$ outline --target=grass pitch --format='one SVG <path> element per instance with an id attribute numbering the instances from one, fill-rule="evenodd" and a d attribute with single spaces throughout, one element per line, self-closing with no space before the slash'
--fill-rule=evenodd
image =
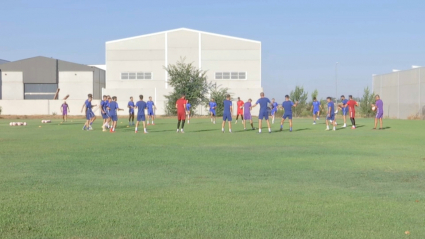
<path id="1" fill-rule="evenodd" d="M 28 126 L 9 127 L 10 120 L 0 119 L 0 238 L 425 238 L 425 121 L 384 120 L 386 130 L 372 131 L 373 119 L 359 119 L 357 130 L 339 129 L 335 132 L 327 132 L 322 118 L 316 126 L 308 119 L 294 119 L 294 132 L 289 132 L 287 122 L 283 132 L 279 132 L 279 123 L 273 124 L 273 133 L 268 134 L 265 127 L 262 134 L 250 130 L 243 131 L 240 122 L 233 127 L 234 133 L 221 133 L 220 120 L 214 125 L 207 119 L 194 119 L 185 128 L 186 134 L 176 134 L 176 119 L 158 119 L 155 126 L 148 127 L 149 134 L 135 133 L 132 127 L 126 127 L 126 120 L 122 118 L 116 133 L 102 132 L 99 121 L 95 122 L 94 131 L 81 131 L 83 119 L 61 124 L 58 119 L 49 124 L 41 124 L 39 120 L 27 120 Z"/>

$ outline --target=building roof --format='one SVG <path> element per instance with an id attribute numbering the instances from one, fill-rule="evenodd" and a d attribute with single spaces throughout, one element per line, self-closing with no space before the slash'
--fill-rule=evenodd
<path id="1" fill-rule="evenodd" d="M 211 35 L 228 38 L 238 40 L 246 41 L 256 43 L 260 43 L 262 42 L 243 38 L 234 37 L 225 35 L 223 35 L 212 33 L 201 31 L 185 28 L 180 28 L 176 29 L 165 31 L 148 34 L 142 35 L 126 38 L 116 40 L 108 41 L 105 43 L 108 44 L 123 41 L 139 38 L 144 37 L 172 32 L 181 31 L 187 31 L 205 34 Z"/>
<path id="2" fill-rule="evenodd" d="M 8 63 L 9 61 L 1 59 L 0 60 L 0 64 Z"/>
<path id="3" fill-rule="evenodd" d="M 8 70 L 13 70 L 15 71 L 21 69 L 19 68 L 24 68 L 28 65 L 34 65 L 34 64 L 38 65 L 38 63 L 44 62 L 47 64 L 52 64 L 57 61 L 58 62 L 58 66 L 57 66 L 59 71 L 94 71 L 93 67 L 85 65 L 61 60 L 42 56 L 37 56 L 35 57 L 34 57 L 23 59 L 17 61 L 9 62 L 5 63 L 0 66 L 0 69 L 7 71 Z M 45 66 L 45 64 L 41 64 L 40 66 Z M 52 63 L 47 63 L 50 62 Z"/>

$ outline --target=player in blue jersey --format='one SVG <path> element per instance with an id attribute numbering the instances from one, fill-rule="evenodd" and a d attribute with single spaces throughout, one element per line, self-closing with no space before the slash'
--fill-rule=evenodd
<path id="1" fill-rule="evenodd" d="M 289 98 L 289 95 L 285 95 L 285 100 L 282 104 L 283 110 L 284 108 L 284 113 L 282 117 L 281 122 L 280 131 L 284 130 L 283 129 L 283 125 L 286 118 L 288 118 L 290 126 L 289 131 L 292 132 L 292 107 L 296 107 L 298 103 L 298 102 L 293 103 Z"/>
<path id="2" fill-rule="evenodd" d="M 130 97 L 130 101 L 129 101 L 127 106 L 129 109 L 129 126 L 134 125 L 134 109 L 135 103 L 134 105 L 133 97 Z"/>
<path id="3" fill-rule="evenodd" d="M 190 113 L 191 105 L 187 99 L 186 104 L 186 113 L 188 121 L 188 125 L 190 122 Z"/>
<path id="4" fill-rule="evenodd" d="M 349 109 L 348 104 L 347 106 L 348 101 L 343 94 L 342 96 L 341 94 L 341 103 L 337 106 L 341 109 L 343 117 L 344 125 L 341 127 L 345 128 L 346 126 L 346 117 L 349 113 Z"/>
<path id="5" fill-rule="evenodd" d="M 329 128 L 329 124 L 330 122 L 333 126 L 333 131 L 337 130 L 336 129 L 335 112 L 334 102 L 333 102 L 331 97 L 327 97 L 327 103 L 328 101 L 327 108 L 327 115 L 326 126 L 326 130 L 330 130 Z"/>
<path id="6" fill-rule="evenodd" d="M 117 111 L 124 110 L 120 108 L 119 107 L 117 101 L 117 97 L 113 95 L 112 100 L 109 105 L 109 112 L 111 119 L 113 123 L 112 122 L 112 127 L 110 128 L 110 132 L 113 133 L 115 132 L 115 130 L 118 118 L 117 115 Z"/>
<path id="7" fill-rule="evenodd" d="M 311 109 L 313 113 L 313 125 L 317 124 L 316 123 L 316 120 L 319 120 L 320 114 L 320 112 L 322 108 L 321 104 L 318 100 L 317 102 L 316 96 L 315 98 L 314 96 L 312 104 Z"/>
<path id="8" fill-rule="evenodd" d="M 232 102 L 230 99 L 230 94 L 226 95 L 226 98 L 223 103 L 224 104 L 223 119 L 222 126 L 222 130 L 223 134 L 225 132 L 224 129 L 226 121 L 228 121 L 229 129 L 230 134 L 232 132 L 231 129 L 232 113 L 233 109 Z"/>
<path id="9" fill-rule="evenodd" d="M 147 123 L 149 126 L 149 120 L 150 118 L 153 126 L 154 124 L 154 116 L 155 118 L 154 110 L 156 110 L 156 107 L 153 101 L 152 102 L 152 98 L 153 97 L 149 96 L 149 101 L 146 102 L 147 104 L 148 118 Z"/>
<path id="10" fill-rule="evenodd" d="M 144 100 L 143 102 L 143 95 L 139 95 L 139 99 L 141 99 L 136 103 L 135 108 L 139 109 L 138 110 L 137 115 L 137 121 L 135 129 L 135 133 L 139 132 L 138 131 L 139 122 L 142 121 L 143 126 L 144 130 L 144 133 L 148 133 L 146 128 L 145 115 L 145 111 L 147 108 L 147 104 Z"/>
<path id="11" fill-rule="evenodd" d="M 96 106 L 91 104 L 92 100 L 92 94 L 88 94 L 88 98 L 84 103 L 81 110 L 81 114 L 85 108 L 86 121 L 85 126 L 84 124 L 83 130 L 92 130 L 92 124 L 95 120 L 96 118 L 92 110 L 92 108 Z"/>
<path id="12" fill-rule="evenodd" d="M 102 119 L 103 119 L 102 128 L 104 132 L 106 130 L 104 129 L 107 124 L 109 116 L 107 113 L 107 109 L 108 99 L 107 95 L 103 95 L 103 99 L 100 104 Z"/>
<path id="13" fill-rule="evenodd" d="M 271 113 L 272 119 L 272 124 L 274 124 L 275 119 L 275 115 L 278 109 L 278 103 L 274 101 L 276 100 L 273 97 L 272 99 L 271 105 L 272 107 Z"/>
<path id="14" fill-rule="evenodd" d="M 267 105 L 270 103 L 271 103 L 269 99 L 265 97 L 264 92 L 261 92 L 260 95 L 261 98 L 257 100 L 256 104 L 255 104 L 251 107 L 254 108 L 258 104 L 260 105 L 260 109 L 258 118 L 259 122 L 259 133 L 263 132 L 262 131 L 262 121 L 264 118 L 267 122 L 269 133 L 271 133 L 271 129 L 270 124 L 268 117 Z"/>
<path id="15" fill-rule="evenodd" d="M 209 103 L 209 109 L 211 118 L 211 122 L 215 124 L 216 120 L 216 109 L 217 105 L 213 98 L 212 98 L 210 102 Z"/>

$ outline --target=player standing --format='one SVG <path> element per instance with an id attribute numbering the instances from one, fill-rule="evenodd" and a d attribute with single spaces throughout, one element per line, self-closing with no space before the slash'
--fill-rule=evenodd
<path id="1" fill-rule="evenodd" d="M 139 99 L 141 99 L 137 102 L 136 103 L 135 108 L 139 109 L 138 110 L 137 115 L 137 121 L 135 129 L 135 133 L 139 132 L 138 131 L 139 122 L 142 121 L 143 126 L 144 130 L 144 133 L 148 133 L 146 128 L 145 115 L 145 111 L 147 108 L 147 104 L 144 100 L 143 102 L 143 95 L 139 95 Z"/>
<path id="2" fill-rule="evenodd" d="M 150 118 L 153 126 L 154 124 L 154 110 L 156 110 L 156 106 L 155 106 L 151 96 L 149 96 L 149 101 L 147 103 L 148 115 L 148 119 L 147 123 L 149 126 L 149 120 Z"/>
<path id="3" fill-rule="evenodd" d="M 209 103 L 209 108 L 211 119 L 211 123 L 212 121 L 215 125 L 216 119 L 216 109 L 217 105 L 213 98 L 212 98 L 210 102 Z"/>
<path id="4" fill-rule="evenodd" d="M 359 105 L 358 104 L 354 99 L 353 101 L 352 95 L 349 95 L 349 99 L 347 103 L 346 104 L 349 110 L 350 118 L 350 120 L 352 124 L 352 129 L 354 129 L 356 128 L 355 117 L 355 107 Z"/>
<path id="5" fill-rule="evenodd" d="M 326 126 L 327 126 L 326 130 L 329 130 L 329 123 L 332 123 L 333 127 L 333 131 L 337 130 L 336 129 L 335 112 L 334 102 L 333 102 L 331 97 L 327 97 L 327 103 L 328 101 L 327 108 L 327 115 Z"/>
<path id="6" fill-rule="evenodd" d="M 272 99 L 271 105 L 272 107 L 271 113 L 272 119 L 272 124 L 274 124 L 275 116 L 276 113 L 278 109 L 278 103 L 274 101 L 276 100 L 273 97 Z"/>
<path id="7" fill-rule="evenodd" d="M 129 126 L 134 125 L 134 109 L 135 103 L 134 105 L 133 97 L 130 97 L 130 101 L 129 101 L 127 106 L 129 109 Z M 132 122 L 132 123 L 130 122 L 131 120 Z"/>
<path id="8" fill-rule="evenodd" d="M 249 99 L 244 105 L 244 121 L 243 119 L 244 130 L 246 130 L 246 121 L 249 120 L 253 131 L 254 130 L 256 129 L 254 128 L 251 114 L 252 104 L 251 105 L 252 99 Z"/>
<path id="9" fill-rule="evenodd" d="M 379 130 L 382 130 L 383 128 L 383 112 L 384 114 L 383 107 L 383 101 L 381 100 L 379 95 L 376 95 L 375 97 L 376 103 L 375 101 L 375 105 L 371 105 L 376 107 L 376 111 L 377 111 L 375 118 L 375 124 L 373 129 L 375 129 L 377 128 L 378 120 L 379 118 L 380 126 Z"/>
<path id="10" fill-rule="evenodd" d="M 311 109 L 313 113 L 313 125 L 317 124 L 316 123 L 316 120 L 319 120 L 320 112 L 320 111 L 322 108 L 322 107 L 319 101 L 318 102 L 315 96 L 313 99 L 313 100 Z"/>
<path id="11" fill-rule="evenodd" d="M 106 95 L 103 95 L 103 100 L 101 100 L 100 105 L 101 109 L 101 113 L 103 121 L 102 126 L 103 131 L 106 131 L 105 128 L 107 125 L 108 120 L 109 116 L 107 113 L 107 108 L 108 100 Z"/>
<path id="12" fill-rule="evenodd" d="M 299 102 L 294 103 L 289 99 L 289 95 L 285 95 L 285 100 L 282 104 L 283 110 L 284 108 L 284 113 L 282 117 L 281 122 L 280 131 L 284 130 L 283 129 L 283 125 L 286 118 L 288 118 L 290 126 L 289 131 L 292 132 L 292 107 L 296 107 L 298 103 Z"/>
<path id="13" fill-rule="evenodd" d="M 68 111 L 70 112 L 69 106 L 66 102 L 65 100 L 63 104 L 62 104 L 60 108 L 63 116 L 63 122 L 66 122 L 67 120 L 67 115 Z"/>
<path id="14" fill-rule="evenodd" d="M 176 101 L 176 105 L 178 122 L 177 127 L 177 134 L 180 130 L 181 133 L 184 133 L 184 129 L 186 110 L 186 101 L 185 96 L 183 93 L 180 98 Z M 180 127 L 180 123 L 181 125 L 181 130 Z"/>
<path id="15" fill-rule="evenodd" d="M 258 104 L 260 105 L 260 109 L 258 118 L 259 122 L 259 133 L 261 133 L 262 129 L 262 121 L 264 118 L 267 122 L 269 133 L 271 133 L 271 129 L 270 124 L 268 117 L 268 113 L 267 108 L 268 103 L 271 103 L 269 99 L 265 97 L 264 92 L 261 92 L 260 95 L 261 98 L 257 100 L 256 104 L 255 104 L 251 107 L 253 108 Z"/>
<path id="16" fill-rule="evenodd" d="M 344 95 L 341 95 L 341 103 L 338 105 L 342 112 L 344 124 L 342 127 L 345 128 L 346 126 L 346 117 L 349 112 L 349 109 L 347 105 L 348 100 L 347 99 L 346 100 Z"/>
<path id="17" fill-rule="evenodd" d="M 238 97 L 237 106 L 237 114 L 235 124 L 237 124 L 238 118 L 240 114 L 241 117 L 242 122 L 244 120 L 243 113 L 243 109 L 244 103 L 241 99 L 240 101 L 240 97 Z"/>
<path id="18" fill-rule="evenodd" d="M 228 94 L 227 93 L 226 98 L 223 102 L 224 107 L 223 114 L 222 130 L 223 134 L 225 132 L 224 129 L 226 121 L 228 121 L 229 129 L 229 133 L 233 132 L 231 130 L 232 113 L 233 111 L 232 101 L 230 99 L 230 95 Z"/>
<path id="19" fill-rule="evenodd" d="M 86 123 L 83 128 L 83 130 L 87 129 L 88 130 L 92 130 L 92 128 L 91 126 L 94 121 L 96 118 L 92 110 L 92 107 L 94 107 L 97 105 L 93 105 L 91 104 L 92 98 L 92 94 L 88 94 L 88 98 L 85 102 L 82 107 L 81 112 L 82 113 L 85 107 L 85 113 L 87 122 Z"/>
<path id="20" fill-rule="evenodd" d="M 115 96 L 112 97 L 112 102 L 110 102 L 109 108 L 109 112 L 112 122 L 113 120 L 112 126 L 110 130 L 111 133 L 114 133 L 115 131 L 116 126 L 118 118 L 117 115 L 117 111 L 123 110 L 124 109 L 120 109 L 117 102 L 117 97 Z"/>
<path id="21" fill-rule="evenodd" d="M 188 125 L 190 122 L 190 111 L 191 105 L 187 99 L 186 104 L 186 113 L 188 120 Z"/>

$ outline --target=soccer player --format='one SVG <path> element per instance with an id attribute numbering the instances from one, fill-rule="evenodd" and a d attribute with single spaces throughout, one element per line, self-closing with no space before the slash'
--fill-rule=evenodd
<path id="1" fill-rule="evenodd" d="M 216 119 L 216 109 L 217 105 L 213 98 L 212 98 L 210 102 L 209 103 L 209 108 L 211 119 L 211 123 L 212 121 L 215 125 Z"/>
<path id="2" fill-rule="evenodd" d="M 139 95 L 139 99 L 141 99 L 136 103 L 135 108 L 139 109 L 138 110 L 137 115 L 137 121 L 135 129 L 135 133 L 139 132 L 138 131 L 139 122 L 142 121 L 143 126 L 144 130 L 144 133 L 148 133 L 146 128 L 145 115 L 145 111 L 147 108 L 147 104 L 144 100 L 143 102 L 143 95 Z"/>
<path id="3" fill-rule="evenodd" d="M 92 110 L 92 108 L 96 106 L 91 104 L 92 100 L 92 94 L 88 94 L 88 98 L 84 103 L 82 107 L 81 112 L 82 113 L 85 107 L 86 122 L 83 128 L 83 130 L 92 130 L 92 128 L 91 126 L 94 121 L 96 118 Z"/>
<path id="4" fill-rule="evenodd" d="M 242 122 L 244 120 L 243 113 L 243 109 L 244 103 L 241 99 L 240 101 L 240 97 L 238 97 L 237 106 L 237 114 L 235 124 L 237 124 L 238 118 L 240 114 L 241 117 Z"/>
<path id="5" fill-rule="evenodd" d="M 296 107 L 298 103 L 299 102 L 294 103 L 289 99 L 289 95 L 285 95 L 285 100 L 282 104 L 283 110 L 284 108 L 284 113 L 282 117 L 281 122 L 280 131 L 284 130 L 283 129 L 283 124 L 286 118 L 288 118 L 290 126 L 289 131 L 292 132 L 292 107 Z"/>
<path id="6" fill-rule="evenodd" d="M 260 109 L 258 118 L 259 122 L 259 133 L 261 133 L 262 129 L 262 121 L 264 118 L 267 122 L 269 133 L 271 133 L 271 129 L 270 124 L 268 117 L 268 113 L 267 108 L 268 103 L 271 103 L 269 99 L 265 97 L 264 92 L 261 92 L 260 95 L 261 98 L 257 100 L 256 104 L 255 104 L 251 107 L 254 108 L 258 104 L 260 105 Z"/>
<path id="7" fill-rule="evenodd" d="M 376 111 L 377 111 L 375 118 L 375 124 L 373 129 L 375 129 L 377 128 L 378 120 L 379 118 L 380 126 L 379 130 L 382 130 L 383 128 L 383 112 L 384 114 L 383 107 L 383 101 L 381 100 L 379 95 L 376 95 L 375 97 L 376 103 L 375 101 L 375 105 L 371 105 L 376 107 Z"/>
<path id="8" fill-rule="evenodd" d="M 107 115 L 107 110 L 108 98 L 106 95 L 103 95 L 103 101 L 102 99 L 100 103 L 101 109 L 101 113 L 103 121 L 102 127 L 103 131 L 106 131 L 105 128 L 108 124 L 107 124 L 109 117 L 108 113 Z"/>
<path id="9" fill-rule="evenodd" d="M 177 134 L 180 130 L 181 133 L 184 133 L 184 129 L 186 110 L 186 101 L 185 96 L 183 93 L 180 98 L 176 101 L 176 105 L 178 122 L 177 127 Z M 180 123 L 181 125 L 181 130 L 180 127 Z"/>
<path id="10" fill-rule="evenodd" d="M 109 109 L 109 114 L 111 118 L 112 122 L 113 121 L 111 129 L 110 127 L 110 132 L 113 133 L 115 132 L 115 130 L 118 118 L 117 115 L 117 111 L 123 110 L 124 109 L 120 109 L 117 102 L 117 97 L 115 96 L 112 97 L 112 102 L 110 102 Z"/>
<path id="11" fill-rule="evenodd" d="M 317 102 L 316 96 L 315 98 L 314 96 L 311 109 L 313 113 L 313 125 L 317 124 L 316 123 L 316 120 L 319 120 L 320 112 L 322 108 L 321 104 L 318 100 Z"/>
<path id="12" fill-rule="evenodd" d="M 354 99 L 353 101 L 352 95 L 349 95 L 349 99 L 347 103 L 346 104 L 349 110 L 350 118 L 350 120 L 352 124 L 352 129 L 354 129 L 356 128 L 355 117 L 355 107 L 359 105 L 358 104 Z"/>
<path id="13" fill-rule="evenodd" d="M 253 131 L 254 130 L 255 130 L 252 119 L 251 112 L 250 112 L 252 108 L 251 105 L 252 107 L 251 101 L 252 103 L 252 99 L 249 99 L 244 105 L 244 121 L 243 119 L 244 130 L 246 130 L 246 121 L 249 120 Z"/>
<path id="14" fill-rule="evenodd" d="M 272 108 L 271 112 L 272 120 L 272 124 L 274 124 L 275 116 L 276 111 L 277 113 L 278 107 L 278 103 L 274 101 L 276 100 L 273 98 L 272 97 L 272 102 L 271 104 Z"/>
<path id="15" fill-rule="evenodd" d="M 226 121 L 228 121 L 229 129 L 230 134 L 232 132 L 231 129 L 232 114 L 233 110 L 232 102 L 230 99 L 230 95 L 228 94 L 227 93 L 226 98 L 223 102 L 224 106 L 223 115 L 222 130 L 223 134 L 225 132 L 224 129 Z"/>
<path id="16" fill-rule="evenodd" d="M 135 103 L 134 105 L 133 97 L 130 97 L 130 101 L 128 102 L 128 106 L 127 106 L 129 109 L 129 126 L 134 125 L 134 109 Z M 130 122 L 131 120 L 132 122 L 132 123 Z"/>
<path id="17" fill-rule="evenodd" d="M 331 97 L 327 97 L 327 103 L 328 101 L 327 108 L 328 108 L 327 111 L 326 129 L 326 131 L 330 130 L 329 127 L 329 123 L 332 123 L 333 127 L 333 131 L 337 130 L 336 129 L 335 114 L 334 102 L 333 102 Z"/>
<path id="18" fill-rule="evenodd" d="M 70 109 L 69 106 L 66 102 L 65 100 L 64 102 L 61 106 L 60 108 L 63 115 L 63 121 L 66 122 L 67 120 L 67 116 L 68 110 L 70 113 Z"/>
<path id="19" fill-rule="evenodd" d="M 147 102 L 148 116 L 148 120 L 147 124 L 149 125 L 149 120 L 150 118 L 153 126 L 154 124 L 154 110 L 156 110 L 156 106 L 155 106 L 151 96 L 149 96 L 149 101 Z"/>
<path id="20" fill-rule="evenodd" d="M 186 113 L 188 120 L 188 125 L 190 122 L 190 111 L 191 105 L 187 99 L 186 104 Z"/>
<path id="21" fill-rule="evenodd" d="M 341 103 L 337 106 L 341 109 L 343 117 L 344 125 L 341 127 L 345 128 L 346 126 L 346 117 L 348 113 L 349 110 L 347 104 L 348 100 L 347 99 L 346 100 L 344 95 L 341 95 Z"/>

